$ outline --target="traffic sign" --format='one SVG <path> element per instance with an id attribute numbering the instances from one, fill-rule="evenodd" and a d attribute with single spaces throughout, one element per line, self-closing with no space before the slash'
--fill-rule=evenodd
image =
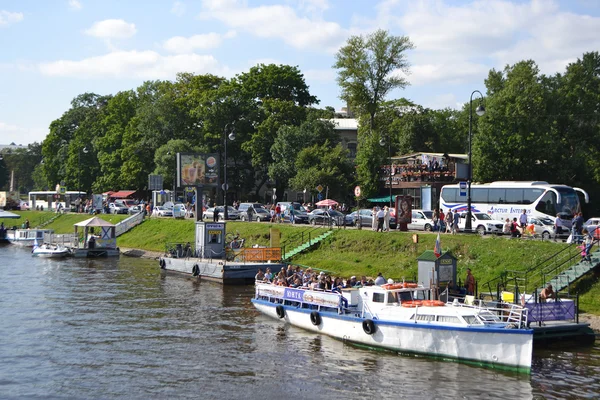
<path id="1" fill-rule="evenodd" d="M 275 194 L 273 194 L 272 197 L 273 200 L 276 200 L 277 199 L 277 195 Z"/>
<path id="2" fill-rule="evenodd" d="M 467 183 L 465 182 L 460 182 L 459 185 L 459 196 L 463 197 L 467 195 Z"/>
<path id="3" fill-rule="evenodd" d="M 360 197 L 361 191 L 361 190 L 360 186 L 356 186 L 354 189 L 354 193 L 356 197 Z"/>
<path id="4" fill-rule="evenodd" d="M 316 189 L 320 194 L 323 190 L 323 186 L 322 185 L 318 185 L 316 188 Z"/>
<path id="5" fill-rule="evenodd" d="M 227 183 L 223 183 L 222 185 L 222 189 L 225 191 L 227 191 L 229 187 L 229 184 Z"/>
<path id="6" fill-rule="evenodd" d="M 319 201 L 323 200 L 323 194 L 319 192 L 317 196 L 317 197 Z"/>

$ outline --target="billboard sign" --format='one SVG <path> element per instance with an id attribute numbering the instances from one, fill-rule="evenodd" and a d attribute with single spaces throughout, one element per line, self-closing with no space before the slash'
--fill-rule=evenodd
<path id="1" fill-rule="evenodd" d="M 177 187 L 194 186 L 218 186 L 219 182 L 219 158 L 217 154 L 177 153 Z"/>

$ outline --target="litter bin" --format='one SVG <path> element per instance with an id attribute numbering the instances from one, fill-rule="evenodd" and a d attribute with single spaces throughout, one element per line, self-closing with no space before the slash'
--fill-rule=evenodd
<path id="1" fill-rule="evenodd" d="M 176 246 L 176 250 L 177 258 L 182 258 L 183 256 L 183 251 L 182 244 L 177 244 Z"/>

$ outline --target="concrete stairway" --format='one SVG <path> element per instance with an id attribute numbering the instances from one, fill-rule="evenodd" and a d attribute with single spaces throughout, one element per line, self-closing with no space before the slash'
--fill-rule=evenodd
<path id="1" fill-rule="evenodd" d="M 289 260 L 294 256 L 304 251 L 320 242 L 332 234 L 334 232 L 330 230 L 325 232 L 318 236 L 313 238 L 310 238 L 308 242 L 306 242 L 295 248 L 290 251 L 286 251 L 282 258 L 283 261 Z"/>

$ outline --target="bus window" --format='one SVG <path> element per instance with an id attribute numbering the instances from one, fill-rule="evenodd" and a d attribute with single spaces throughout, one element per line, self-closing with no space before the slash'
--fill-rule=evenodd
<path id="1" fill-rule="evenodd" d="M 523 204 L 530 204 L 535 203 L 538 198 L 543 194 L 544 190 L 540 189 L 524 189 L 523 192 Z"/>
<path id="2" fill-rule="evenodd" d="M 549 216 L 556 217 L 556 194 L 551 191 L 547 191 L 536 206 L 536 210 Z"/>
<path id="3" fill-rule="evenodd" d="M 508 188 L 510 189 L 506 189 L 506 202 L 512 204 L 523 204 L 523 189 L 516 189 Z"/>
<path id="4" fill-rule="evenodd" d="M 489 203 L 493 203 L 504 204 L 506 201 L 506 190 L 504 189 L 494 188 L 490 188 L 488 191 L 488 195 Z"/>
<path id="5" fill-rule="evenodd" d="M 453 188 L 443 188 L 442 191 L 442 198 L 447 202 L 456 202 L 457 200 L 457 189 Z"/>
<path id="6" fill-rule="evenodd" d="M 488 203 L 488 189 L 486 188 L 474 188 L 476 189 L 472 189 L 472 202 L 477 203 Z"/>

